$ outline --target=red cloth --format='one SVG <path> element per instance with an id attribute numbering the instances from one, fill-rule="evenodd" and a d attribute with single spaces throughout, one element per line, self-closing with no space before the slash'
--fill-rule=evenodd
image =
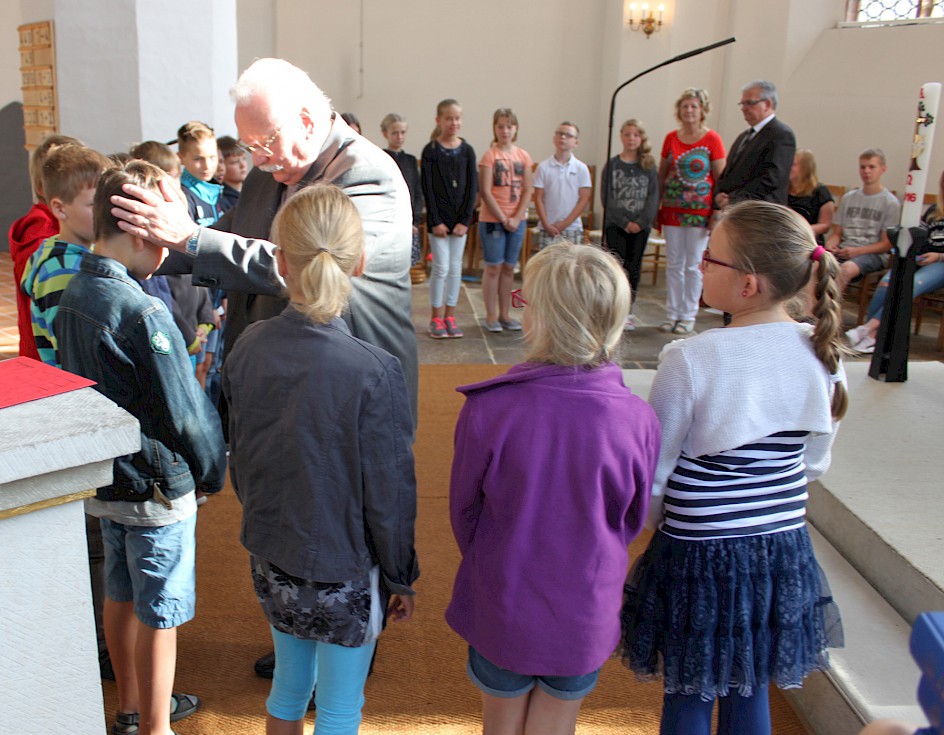
<path id="1" fill-rule="evenodd" d="M 33 338 L 30 310 L 30 299 L 21 291 L 20 282 L 30 257 L 44 240 L 59 233 L 59 223 L 49 208 L 44 204 L 36 203 L 25 216 L 14 222 L 9 231 L 9 240 L 10 252 L 13 262 L 18 317 L 19 341 L 19 355 L 33 358 L 37 360 L 41 360 Z"/>

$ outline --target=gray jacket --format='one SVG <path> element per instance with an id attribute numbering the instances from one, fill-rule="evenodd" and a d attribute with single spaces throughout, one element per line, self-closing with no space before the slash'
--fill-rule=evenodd
<path id="1" fill-rule="evenodd" d="M 342 582 L 362 576 L 378 563 L 386 587 L 392 594 L 412 594 L 410 586 L 420 573 L 413 545 L 416 508 L 416 489 L 411 441 L 411 416 L 400 363 L 384 351 L 352 336 L 345 323 L 337 318 L 326 325 L 314 325 L 290 304 L 280 315 L 249 326 L 226 359 L 223 372 L 223 391 L 229 404 L 231 481 L 243 505 L 242 544 L 253 554 L 268 561 L 292 575 L 321 582 Z"/>
<path id="2" fill-rule="evenodd" d="M 362 217 L 367 258 L 364 275 L 353 280 L 350 306 L 344 317 L 354 335 L 387 351 L 400 360 L 409 394 L 414 422 L 417 414 L 418 366 L 416 335 L 411 316 L 411 282 L 409 273 L 412 243 L 412 219 L 409 191 L 395 162 L 382 150 L 354 132 L 338 115 L 334 115 L 331 129 L 322 150 L 302 180 L 301 187 L 323 180 L 337 185 L 350 196 Z M 193 284 L 222 288 L 230 292 L 225 339 L 227 352 L 248 324 L 280 313 L 287 302 L 276 266 L 272 242 L 268 242 L 271 226 L 282 200 L 285 187 L 267 173 L 254 169 L 248 176 L 236 207 L 229 211 L 213 227 L 233 234 L 204 229 L 200 231 L 197 258 L 192 262 Z"/>

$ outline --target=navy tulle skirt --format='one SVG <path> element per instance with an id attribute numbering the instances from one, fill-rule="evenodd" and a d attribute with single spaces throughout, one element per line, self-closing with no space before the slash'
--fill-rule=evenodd
<path id="1" fill-rule="evenodd" d="M 643 679 L 663 678 L 666 693 L 698 694 L 707 701 L 734 691 L 743 696 L 751 696 L 755 688 L 773 682 L 782 688 L 798 688 L 808 673 L 829 668 L 827 648 L 843 646 L 841 619 L 805 528 L 765 535 L 711 540 L 680 540 L 658 531 L 644 554 L 638 559 L 627 579 L 622 617 L 622 655 L 624 664 Z"/>

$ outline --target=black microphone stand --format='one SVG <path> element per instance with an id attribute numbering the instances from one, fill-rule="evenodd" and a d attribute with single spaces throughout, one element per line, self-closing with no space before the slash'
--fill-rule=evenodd
<path id="1" fill-rule="evenodd" d="M 611 156 L 613 125 L 614 127 L 615 101 L 618 93 L 625 87 L 634 81 L 647 74 L 660 68 L 734 42 L 735 38 L 731 37 L 725 40 L 681 54 L 648 69 L 634 76 L 615 89 L 610 102 L 608 131 L 608 141 L 605 165 L 609 163 Z M 603 220 L 601 241 L 604 246 L 606 245 L 606 220 L 608 195 L 603 197 Z M 605 186 L 604 191 L 608 193 L 609 188 L 606 181 L 601 180 L 601 186 Z"/>

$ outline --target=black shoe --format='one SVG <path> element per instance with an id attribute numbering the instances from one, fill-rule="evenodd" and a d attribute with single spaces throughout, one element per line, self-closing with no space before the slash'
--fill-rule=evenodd
<path id="1" fill-rule="evenodd" d="M 275 665 L 275 653 L 273 651 L 259 658 L 254 665 L 254 669 L 257 676 L 266 679 L 272 679 Z"/>

